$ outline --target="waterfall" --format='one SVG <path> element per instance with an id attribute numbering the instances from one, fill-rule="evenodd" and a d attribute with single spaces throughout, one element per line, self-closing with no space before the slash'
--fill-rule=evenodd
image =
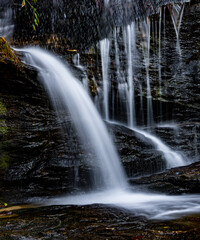
<path id="1" fill-rule="evenodd" d="M 55 56 L 39 48 L 28 48 L 23 50 L 26 54 L 25 62 L 38 69 L 39 73 L 39 78 L 49 94 L 55 108 L 59 109 L 60 105 L 69 111 L 73 122 L 83 145 L 86 143 L 90 152 L 94 152 L 94 157 L 91 164 L 95 170 L 96 174 L 98 164 L 99 166 L 100 186 L 94 186 L 96 187 L 111 188 L 113 189 L 126 187 L 126 181 L 125 174 L 114 146 L 109 136 L 105 126 L 91 100 L 83 88 L 81 84 L 71 73 L 65 64 Z"/>

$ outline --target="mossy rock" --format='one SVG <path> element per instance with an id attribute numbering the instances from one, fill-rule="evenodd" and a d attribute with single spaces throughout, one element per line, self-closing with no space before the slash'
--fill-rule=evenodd
<path id="1" fill-rule="evenodd" d="M 0 37 L 0 62 L 6 62 L 4 61 L 9 60 L 11 61 L 18 66 L 21 66 L 21 62 L 20 61 L 13 50 L 11 48 L 7 42 L 3 37 Z"/>

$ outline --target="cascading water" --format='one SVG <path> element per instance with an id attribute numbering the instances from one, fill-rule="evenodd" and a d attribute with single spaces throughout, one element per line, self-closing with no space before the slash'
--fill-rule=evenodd
<path id="1" fill-rule="evenodd" d="M 31 65 L 39 70 L 39 75 L 42 82 L 46 88 L 51 98 L 56 109 L 59 109 L 60 105 L 64 106 L 69 111 L 83 145 L 86 143 L 89 147 L 89 151 L 95 153 L 91 164 L 95 169 L 99 164 L 99 175 L 96 170 L 94 174 L 98 174 L 100 179 L 99 184 L 94 187 L 113 188 L 118 188 L 122 189 L 126 187 L 126 180 L 124 171 L 122 167 L 114 146 L 100 117 L 91 100 L 79 82 L 70 72 L 65 65 L 61 61 L 50 54 L 38 48 L 27 48 L 29 49 L 21 50 L 27 53 L 28 55 L 25 60 L 26 63 Z"/>
<path id="2" fill-rule="evenodd" d="M 140 121 L 144 124 L 144 116 L 145 114 L 143 109 L 144 105 L 143 100 L 143 91 L 141 82 L 137 82 L 140 90 L 140 113 L 136 116 L 135 105 L 136 104 L 135 100 L 134 87 L 136 79 L 136 74 L 133 70 L 136 64 L 135 59 L 140 58 L 136 50 L 137 40 L 135 35 L 139 35 L 142 41 L 142 51 L 144 60 L 144 64 L 146 72 L 146 93 L 147 101 L 146 124 L 149 130 L 154 126 L 152 100 L 149 69 L 150 65 L 151 29 L 150 30 L 151 22 L 150 18 L 148 18 L 139 24 L 139 29 L 134 22 L 118 31 L 115 30 L 113 34 L 115 60 L 116 64 L 116 74 L 118 82 L 118 105 L 119 107 L 118 112 L 123 111 L 127 116 L 126 118 L 128 127 L 146 137 L 154 145 L 156 149 L 162 152 L 166 160 L 166 167 L 169 168 L 188 164 L 188 160 L 184 160 L 181 154 L 175 152 L 156 136 L 136 128 L 136 118 L 140 117 Z M 111 80 L 108 76 L 109 62 L 109 51 L 111 55 L 112 48 L 110 45 L 111 40 L 105 39 L 100 42 L 101 48 L 102 69 L 102 73 L 104 85 L 103 92 L 104 105 L 107 112 L 109 112 L 108 95 L 108 90 L 107 86 Z M 153 33 L 155 38 L 154 42 L 159 41 L 158 52 L 158 62 L 155 64 L 158 66 L 159 94 L 161 97 L 161 83 L 162 79 L 161 64 L 161 38 L 162 10 L 160 7 L 159 26 L 158 30 L 156 21 Z M 125 68 L 121 60 L 122 56 L 119 54 L 125 54 L 126 64 Z M 125 52 L 121 53 L 119 44 L 123 43 L 124 51 Z M 108 121 L 112 118 L 107 113 L 105 120 Z M 162 107 L 160 103 L 160 119 L 162 119 Z M 127 69 L 127 74 L 122 71 L 123 68 Z M 121 39 L 121 43 L 118 44 L 117 39 Z M 126 108 L 123 108 L 125 101 L 126 103 Z M 112 121 L 117 121 L 114 117 Z M 113 107 L 117 104 L 112 103 Z"/>

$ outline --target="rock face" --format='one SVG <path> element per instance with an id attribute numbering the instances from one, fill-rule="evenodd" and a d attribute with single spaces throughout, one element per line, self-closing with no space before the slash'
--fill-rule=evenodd
<path id="1" fill-rule="evenodd" d="M 124 167 L 126 171 L 128 177 L 135 177 L 143 175 L 147 175 L 152 174 L 156 172 L 160 172 L 166 169 L 166 162 L 162 152 L 156 150 L 152 142 L 151 142 L 142 135 L 131 130 L 125 127 L 113 124 L 108 126 L 110 131 L 113 136 L 113 139 L 118 151 Z"/>
<path id="2" fill-rule="evenodd" d="M 197 110 L 200 109 L 200 86 L 199 82 L 200 78 L 200 66 L 199 62 L 200 56 L 200 51 L 198 37 L 200 34 L 199 28 L 197 27 L 200 23 L 200 7 L 198 1 L 191 1 L 190 5 L 186 3 L 183 14 L 178 41 L 177 39 L 172 19 L 171 20 L 170 11 L 166 7 L 165 14 L 165 22 L 161 22 L 161 42 L 160 44 L 161 50 L 159 50 L 159 40 L 156 34 L 156 27 L 152 31 L 150 62 L 150 78 L 152 93 L 152 97 L 162 102 L 166 102 L 177 103 L 184 106 L 189 110 L 193 108 Z M 159 93 L 159 63 L 161 70 L 161 97 Z M 153 20 L 159 30 L 159 16 L 154 16 Z M 158 51 L 161 51 L 161 62 L 154 61 L 155 58 L 159 59 Z M 141 79 L 141 75 L 137 77 Z M 144 89 L 146 88 L 143 82 Z"/>
<path id="3" fill-rule="evenodd" d="M 198 162 L 199 163 L 194 163 L 188 166 L 177 168 L 172 169 L 167 171 L 163 173 L 157 174 L 147 177 L 146 177 L 130 180 L 131 184 L 138 185 L 139 185 L 141 189 L 147 189 L 154 192 L 158 192 L 170 194 L 196 193 L 200 193 L 200 163 Z"/>

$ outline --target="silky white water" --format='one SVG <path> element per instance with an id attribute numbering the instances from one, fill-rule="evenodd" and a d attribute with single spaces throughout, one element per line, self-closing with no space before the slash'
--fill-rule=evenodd
<path id="1" fill-rule="evenodd" d="M 121 208 L 129 210 L 133 212 L 138 216 L 144 216 L 151 219 L 170 219 L 177 218 L 182 216 L 186 216 L 193 213 L 200 213 L 200 195 L 193 195 L 173 196 L 169 196 L 162 194 L 140 193 L 134 193 L 130 191 L 118 190 L 115 191 L 111 190 L 109 191 L 105 191 L 86 194 L 77 195 L 73 195 L 64 197 L 55 198 L 48 201 L 45 201 L 45 205 L 78 205 L 99 204 L 110 205 Z"/>
<path id="2" fill-rule="evenodd" d="M 89 147 L 88 151 L 94 152 L 94 157 L 91 164 L 93 167 L 97 165 L 99 168 L 100 187 L 107 188 L 118 188 L 122 189 L 126 187 L 126 181 L 125 174 L 114 146 L 109 136 L 105 126 L 101 118 L 94 105 L 81 84 L 71 73 L 65 64 L 55 56 L 39 48 L 28 48 L 23 50 L 26 54 L 25 62 L 31 65 L 39 70 L 39 78 L 44 85 L 49 94 L 52 101 L 56 109 L 61 105 L 69 111 L 79 136 L 82 141 L 82 144 L 86 143 Z M 97 174 L 97 170 L 95 170 L 95 174 Z"/>

